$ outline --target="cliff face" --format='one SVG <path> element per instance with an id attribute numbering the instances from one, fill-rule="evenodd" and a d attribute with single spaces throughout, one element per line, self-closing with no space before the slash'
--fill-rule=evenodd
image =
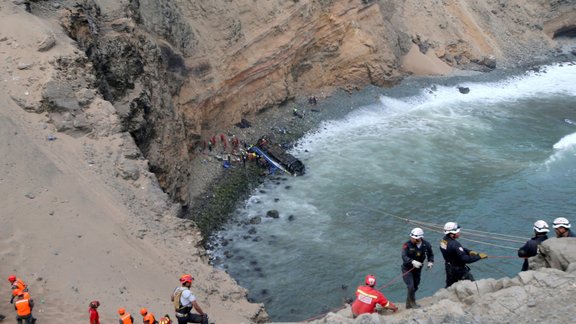
<path id="1" fill-rule="evenodd" d="M 199 192 L 190 165 L 200 141 L 226 130 L 239 121 L 300 95 L 314 94 L 321 89 L 339 87 L 351 90 L 369 84 L 388 87 L 410 73 L 445 73 L 455 69 L 474 69 L 486 71 L 498 66 L 532 61 L 551 52 L 557 45 L 555 36 L 574 36 L 576 9 L 575 1 L 546 1 L 492 0 L 475 2 L 444 0 L 353 0 L 335 1 L 327 0 L 213 1 L 123 0 L 88 0 L 83 5 L 68 9 L 62 24 L 85 51 L 95 67 L 101 93 L 114 104 L 126 129 L 132 133 L 165 190 L 178 201 L 187 202 Z"/>

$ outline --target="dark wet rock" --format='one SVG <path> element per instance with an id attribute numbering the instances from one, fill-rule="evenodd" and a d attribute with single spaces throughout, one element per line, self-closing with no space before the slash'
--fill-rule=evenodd
<path id="1" fill-rule="evenodd" d="M 470 92 L 470 88 L 466 87 L 460 87 L 459 85 L 458 89 L 460 93 L 464 94 L 468 94 Z"/>
<path id="2" fill-rule="evenodd" d="M 249 221 L 250 224 L 259 224 L 263 221 L 262 220 L 260 216 L 254 216 L 256 217 L 252 217 Z"/>
<path id="3" fill-rule="evenodd" d="M 274 202 L 277 202 L 281 199 L 278 198 L 274 198 Z"/>
<path id="4" fill-rule="evenodd" d="M 289 186 L 285 186 L 285 189 L 289 190 L 290 188 L 291 190 L 291 186 L 287 185 Z"/>
<path id="5" fill-rule="evenodd" d="M 253 227 L 247 232 L 250 234 L 256 234 L 257 232 L 257 231 L 255 227 Z"/>
<path id="6" fill-rule="evenodd" d="M 276 210 L 271 210 L 267 211 L 266 215 L 267 217 L 276 219 L 279 218 L 279 212 Z"/>
<path id="7" fill-rule="evenodd" d="M 293 215 L 289 215 L 288 217 L 288 221 L 292 221 L 295 220 L 295 216 Z"/>

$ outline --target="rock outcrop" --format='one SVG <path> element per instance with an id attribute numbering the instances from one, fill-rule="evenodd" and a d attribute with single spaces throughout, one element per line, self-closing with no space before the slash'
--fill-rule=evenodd
<path id="1" fill-rule="evenodd" d="M 402 310 L 397 314 L 390 313 L 386 315 L 366 314 L 353 319 L 349 307 L 335 314 L 332 313 L 314 323 L 427 323 L 431 324 L 440 323 L 528 323 L 532 322 L 563 323 L 576 322 L 576 314 L 572 311 L 573 301 L 576 297 L 576 238 L 553 238 L 545 241 L 540 247 L 541 254 L 529 260 L 533 270 L 521 272 L 515 278 L 483 279 L 476 282 L 466 281 L 459 282 L 446 289 L 442 289 L 431 297 L 422 299 L 419 303 L 424 307 L 418 309 Z"/>

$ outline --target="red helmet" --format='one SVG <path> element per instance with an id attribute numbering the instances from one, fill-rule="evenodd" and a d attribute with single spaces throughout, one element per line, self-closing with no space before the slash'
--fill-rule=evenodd
<path id="1" fill-rule="evenodd" d="M 191 282 L 190 283 L 195 279 L 189 274 L 185 274 L 181 276 L 179 280 L 183 284 L 187 282 Z"/>
<path id="2" fill-rule="evenodd" d="M 15 275 L 10 275 L 8 278 L 8 280 L 10 283 L 14 283 L 12 282 L 16 281 L 16 277 Z"/>
<path id="3" fill-rule="evenodd" d="M 118 308 L 118 314 L 120 315 L 124 315 L 126 311 L 125 310 L 124 308 L 120 308 L 119 310 Z"/>
<path id="4" fill-rule="evenodd" d="M 147 314 L 148 312 L 146 308 L 141 308 L 140 310 L 140 314 L 143 316 Z"/>
<path id="5" fill-rule="evenodd" d="M 369 286 L 374 286 L 376 283 L 376 277 L 370 274 L 365 277 L 365 284 Z"/>

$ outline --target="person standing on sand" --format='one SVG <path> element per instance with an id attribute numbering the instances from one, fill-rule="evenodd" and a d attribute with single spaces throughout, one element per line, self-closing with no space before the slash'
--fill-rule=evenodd
<path id="1" fill-rule="evenodd" d="M 32 312 L 34 305 L 34 301 L 27 295 L 26 297 L 24 291 L 18 295 L 18 296 L 14 304 L 15 309 L 17 314 L 16 319 L 19 324 L 25 323 L 26 324 L 33 324 L 36 322 L 36 318 L 33 317 Z"/>
<path id="2" fill-rule="evenodd" d="M 182 285 L 182 286 L 175 289 L 171 297 L 173 303 L 175 308 L 178 324 L 195 323 L 208 324 L 208 316 L 200 307 L 195 297 L 190 290 L 191 285 L 194 278 L 189 274 L 184 274 L 179 279 Z M 193 308 L 199 313 L 197 314 L 191 313 Z"/>
<path id="3" fill-rule="evenodd" d="M 97 309 L 100 305 L 99 301 L 93 301 L 89 304 L 90 324 L 100 324 L 99 318 L 99 314 L 97 310 Z"/>
<path id="4" fill-rule="evenodd" d="M 157 324 L 158 322 L 156 321 L 153 313 L 149 312 L 148 311 L 146 308 L 142 308 L 140 311 L 140 313 L 143 317 L 143 323 L 146 324 Z"/>
<path id="5" fill-rule="evenodd" d="M 132 314 L 127 313 L 125 309 L 124 308 L 120 308 L 118 311 L 118 313 L 120 316 L 119 320 L 119 324 L 133 324 L 134 322 L 134 318 L 130 315 Z"/>
<path id="6" fill-rule="evenodd" d="M 28 287 L 19 277 L 18 279 L 15 275 L 11 275 L 8 277 L 8 281 L 10 282 L 13 293 L 10 303 L 12 304 L 14 299 L 18 294 L 20 292 L 26 292 L 28 291 Z"/>

